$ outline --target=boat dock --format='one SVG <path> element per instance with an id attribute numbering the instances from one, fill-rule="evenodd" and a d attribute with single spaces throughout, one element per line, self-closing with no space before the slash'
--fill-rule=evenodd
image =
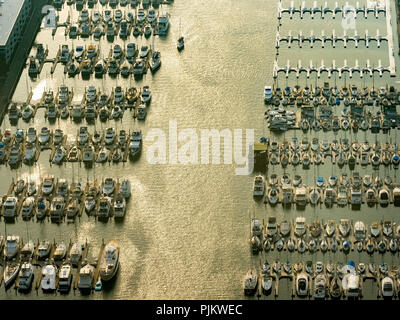
<path id="1" fill-rule="evenodd" d="M 358 73 L 361 79 L 365 74 L 369 74 L 371 78 L 374 73 L 378 73 L 381 78 L 385 72 L 386 72 L 393 76 L 394 74 L 393 68 L 389 65 L 390 66 L 383 66 L 380 58 L 377 66 L 371 66 L 369 59 L 367 61 L 365 67 L 360 66 L 357 59 L 354 66 L 349 66 L 346 59 L 341 67 L 337 66 L 335 60 L 332 60 L 331 66 L 326 66 L 323 59 L 319 66 L 314 66 L 312 60 L 309 61 L 309 67 L 305 67 L 301 65 L 301 60 L 298 61 L 296 66 L 291 65 L 288 59 L 285 66 L 280 66 L 276 58 L 274 62 L 273 75 L 274 79 L 278 78 L 279 73 L 284 73 L 286 78 L 289 78 L 289 74 L 295 73 L 298 79 L 302 73 L 306 73 L 307 78 L 310 78 L 310 75 L 317 74 L 317 77 L 320 78 L 322 73 L 327 73 L 329 79 L 336 73 L 341 78 L 346 72 L 351 79 L 354 73 Z"/>
<path id="2" fill-rule="evenodd" d="M 335 2 L 335 6 L 332 8 L 328 6 L 326 0 L 324 6 L 320 5 L 320 6 L 317 5 L 318 1 L 314 1 L 313 6 L 308 8 L 305 4 L 304 0 L 299 7 L 294 6 L 294 1 L 291 1 L 290 7 L 284 8 L 282 6 L 282 0 L 279 0 L 278 7 L 278 19 L 282 19 L 283 15 L 288 14 L 290 19 L 293 19 L 294 16 L 298 14 L 302 20 L 304 18 L 308 16 L 314 19 L 318 13 L 320 18 L 324 19 L 329 13 L 332 19 L 334 19 L 340 14 L 338 18 L 344 18 L 348 14 L 354 14 L 356 19 L 358 14 L 362 14 L 366 20 L 371 12 L 377 20 L 382 12 L 386 16 L 390 10 L 390 5 L 383 6 L 375 5 L 370 6 L 366 5 L 360 6 L 358 0 L 355 8 L 351 7 L 347 1 L 344 5 L 338 5 L 338 2 Z"/>
<path id="3" fill-rule="evenodd" d="M 287 43 L 287 47 L 291 48 L 292 44 L 297 43 L 299 48 L 303 48 L 302 47 L 304 43 L 308 43 L 312 49 L 317 42 L 321 43 L 322 49 L 329 42 L 334 49 L 337 43 L 342 42 L 345 49 L 348 43 L 354 42 L 356 48 L 358 48 L 359 43 L 363 42 L 366 48 L 368 48 L 371 42 L 376 42 L 378 48 L 380 48 L 382 42 L 390 42 L 390 36 L 381 36 L 378 28 L 375 36 L 370 36 L 368 30 L 366 30 L 363 36 L 358 35 L 356 29 L 353 36 L 348 36 L 345 29 L 343 35 L 344 36 L 337 36 L 335 30 L 332 30 L 332 35 L 326 35 L 324 30 L 321 31 L 321 36 L 315 35 L 312 30 L 308 36 L 303 35 L 302 31 L 297 32 L 297 36 L 293 35 L 291 30 L 289 31 L 287 36 L 282 36 L 278 30 L 276 37 L 276 49 L 280 48 L 280 43 Z"/>

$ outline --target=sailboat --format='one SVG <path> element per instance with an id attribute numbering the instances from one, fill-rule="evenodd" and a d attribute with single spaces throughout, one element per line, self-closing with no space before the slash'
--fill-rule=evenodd
<path id="1" fill-rule="evenodd" d="M 184 48 L 184 38 L 181 33 L 181 30 L 180 32 L 180 36 L 178 40 L 177 41 L 177 49 L 179 52 L 183 50 Z M 181 29 L 181 21 L 180 24 L 180 28 L 178 29 Z"/>

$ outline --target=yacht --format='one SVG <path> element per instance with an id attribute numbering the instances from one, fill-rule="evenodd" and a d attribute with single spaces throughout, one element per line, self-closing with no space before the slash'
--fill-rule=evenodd
<path id="1" fill-rule="evenodd" d="M 108 281 L 112 279 L 116 274 L 118 270 L 119 266 L 119 245 L 114 241 L 110 241 L 105 247 L 103 256 L 101 261 L 100 268 L 100 276 L 102 281 Z"/>
<path id="2" fill-rule="evenodd" d="M 366 233 L 367 231 L 365 225 L 362 221 L 356 221 L 354 225 L 354 236 L 357 242 L 358 241 L 364 241 L 366 238 Z"/>
<path id="3" fill-rule="evenodd" d="M 158 18 L 158 34 L 162 36 L 165 36 L 167 33 L 169 29 L 169 19 L 170 15 L 168 13 L 166 14 L 160 14 L 160 16 Z"/>
<path id="4" fill-rule="evenodd" d="M 378 196 L 378 200 L 379 204 L 383 207 L 387 207 L 388 206 L 390 201 L 389 192 L 386 188 L 383 188 L 379 191 Z"/>
<path id="5" fill-rule="evenodd" d="M 382 224 L 382 232 L 384 236 L 389 238 L 392 237 L 393 231 L 393 226 L 391 221 L 384 221 Z"/>
<path id="6" fill-rule="evenodd" d="M 74 122 L 75 121 L 81 121 L 81 120 L 84 116 L 84 109 L 82 105 L 78 104 L 74 105 L 73 104 L 71 116 Z"/>
<path id="7" fill-rule="evenodd" d="M 379 226 L 377 222 L 372 222 L 370 226 L 370 234 L 372 237 L 376 237 L 376 238 L 380 236 L 380 230 Z"/>
<path id="8" fill-rule="evenodd" d="M 251 232 L 252 236 L 260 237 L 262 233 L 262 231 L 259 220 L 256 219 L 252 219 L 251 224 Z"/>
<path id="9" fill-rule="evenodd" d="M 129 148 L 128 146 L 130 160 L 134 160 L 140 155 L 142 148 L 142 135 L 141 131 L 134 131 L 131 136 L 130 139 Z"/>
<path id="10" fill-rule="evenodd" d="M 58 278 L 59 278 L 58 283 L 58 291 L 61 293 L 68 293 L 70 289 L 72 281 L 72 269 L 70 264 L 66 263 L 61 266 L 61 267 L 59 271 Z"/>
<path id="11" fill-rule="evenodd" d="M 108 219 L 112 214 L 112 203 L 111 205 L 112 200 L 110 197 L 104 196 L 99 199 L 99 205 L 97 213 L 97 217 L 100 219 Z"/>
<path id="12" fill-rule="evenodd" d="M 38 220 L 42 220 L 45 216 L 46 217 L 50 209 L 50 204 L 48 200 L 42 197 L 38 199 L 36 211 L 36 216 Z"/>
<path id="13" fill-rule="evenodd" d="M 10 260 L 14 258 L 17 254 L 19 249 L 20 241 L 20 240 L 19 236 L 12 235 L 8 235 L 10 236 L 7 236 L 5 244 L 3 250 L 4 257 L 8 260 Z"/>
<path id="14" fill-rule="evenodd" d="M 126 208 L 126 201 L 124 197 L 120 195 L 115 199 L 114 206 L 114 217 L 117 218 L 122 218 L 125 216 Z"/>
<path id="15" fill-rule="evenodd" d="M 96 163 L 103 163 L 107 161 L 108 160 L 110 151 L 105 147 L 104 147 L 99 151 L 98 156 L 96 160 Z"/>
<path id="16" fill-rule="evenodd" d="M 295 221 L 295 228 L 294 232 L 297 237 L 302 237 L 306 232 L 306 227 L 305 223 L 306 221 L 304 217 L 297 217 Z"/>
<path id="17" fill-rule="evenodd" d="M 265 230 L 265 235 L 268 237 L 272 237 L 276 235 L 277 233 L 277 228 L 276 217 L 269 217 L 267 223 Z"/>
<path id="18" fill-rule="evenodd" d="M 280 222 L 280 227 L 279 229 L 282 236 L 283 237 L 285 237 L 290 236 L 291 228 L 291 224 L 287 220 Z"/>
<path id="19" fill-rule="evenodd" d="M 24 262 L 21 266 L 18 276 L 18 291 L 21 292 L 27 292 L 31 289 L 34 277 L 34 273 L 32 264 L 28 262 Z"/>
<path id="20" fill-rule="evenodd" d="M 145 63 L 143 59 L 136 59 L 136 60 L 133 67 L 133 72 L 135 76 L 140 76 L 146 73 L 146 67 Z"/>
<path id="21" fill-rule="evenodd" d="M 318 274 L 315 279 L 314 282 L 314 298 L 317 299 L 325 299 L 326 295 L 327 287 L 327 280 L 325 275 L 323 274 Z"/>
<path id="22" fill-rule="evenodd" d="M 350 233 L 351 229 L 350 220 L 348 219 L 340 219 L 340 223 L 338 229 L 339 227 L 339 231 L 342 237 L 348 237 Z"/>
<path id="23" fill-rule="evenodd" d="M 246 275 L 244 281 L 243 286 L 244 294 L 247 295 L 252 295 L 256 292 L 258 283 L 258 279 L 255 270 L 249 270 Z"/>
<path id="24" fill-rule="evenodd" d="M 313 205 L 317 205 L 319 203 L 320 199 L 320 197 L 321 197 L 319 192 L 317 188 L 312 188 L 310 192 L 310 203 Z"/>
<path id="25" fill-rule="evenodd" d="M 55 249 L 54 254 L 54 260 L 63 260 L 65 258 L 66 254 L 67 247 L 66 246 L 64 242 L 59 242 L 61 243 L 58 243 Z"/>
<path id="26" fill-rule="evenodd" d="M 385 298 L 392 298 L 394 295 L 394 283 L 392 278 L 388 276 L 387 276 L 383 278 L 381 284 L 381 288 L 382 296 Z"/>
<path id="27" fill-rule="evenodd" d="M 80 269 L 79 273 L 78 288 L 82 293 L 86 293 L 91 291 L 94 274 L 95 268 L 91 264 L 87 263 Z"/>
<path id="28" fill-rule="evenodd" d="M 296 277 L 296 292 L 299 297 L 304 297 L 308 295 L 308 288 L 309 284 L 308 281 L 308 277 L 306 273 L 304 272 L 300 272 Z"/>
<path id="29" fill-rule="evenodd" d="M 27 105 L 26 105 L 23 110 L 22 115 L 22 119 L 27 122 L 32 118 L 34 111 L 32 107 L 33 106 Z"/>
<path id="30" fill-rule="evenodd" d="M 39 143 L 42 145 L 44 145 L 48 143 L 50 139 L 50 131 L 47 127 L 43 127 L 39 135 Z"/>
<path id="31" fill-rule="evenodd" d="M 144 22 L 146 18 L 146 14 L 143 8 L 139 8 L 137 15 L 137 22 L 140 24 L 144 23 Z"/>
<path id="32" fill-rule="evenodd" d="M 72 146 L 69 151 L 68 156 L 68 161 L 71 162 L 77 162 L 79 160 L 80 156 L 80 151 L 76 146 Z"/>
<path id="33" fill-rule="evenodd" d="M 78 214 L 79 213 L 80 205 L 79 201 L 77 199 L 73 199 L 68 205 L 66 209 L 66 214 L 68 219 L 75 219 L 75 218 Z"/>
<path id="34" fill-rule="evenodd" d="M 141 99 L 142 103 L 147 104 L 149 104 L 151 100 L 152 96 L 149 86 L 143 86 L 142 92 L 141 95 Z"/>
<path id="35" fill-rule="evenodd" d="M 79 243 L 80 242 L 75 242 L 72 246 L 70 251 L 69 260 L 72 265 L 78 265 L 78 264 L 82 257 L 84 248 L 84 245 Z"/>
<path id="36" fill-rule="evenodd" d="M 6 200 L 3 205 L 4 209 L 3 213 L 3 217 L 6 219 L 12 219 L 16 217 L 17 215 L 18 198 L 11 196 L 10 196 L 6 198 Z"/>
<path id="37" fill-rule="evenodd" d="M 33 211 L 35 202 L 35 198 L 31 196 L 29 197 L 27 197 L 23 202 L 21 210 L 21 214 L 23 219 L 30 219 L 33 215 Z"/>
<path id="38" fill-rule="evenodd" d="M 64 160 L 66 156 L 66 149 L 61 145 L 59 146 L 58 146 L 55 152 L 52 162 L 54 164 L 61 164 Z"/>
<path id="39" fill-rule="evenodd" d="M 335 203 L 337 198 L 337 194 L 335 189 L 331 188 L 328 188 L 324 190 L 324 202 L 327 207 L 332 207 L 333 203 Z"/>
<path id="40" fill-rule="evenodd" d="M 333 279 L 330 282 L 329 293 L 331 297 L 331 298 L 336 299 L 340 298 L 342 295 L 342 286 L 341 281 L 339 277 L 335 275 Z"/>
<path id="41" fill-rule="evenodd" d="M 36 184 L 34 181 L 30 181 L 28 184 L 27 193 L 28 196 L 32 196 L 36 194 L 37 191 Z"/>
<path id="42" fill-rule="evenodd" d="M 104 142 L 105 142 L 106 145 L 110 145 L 114 142 L 115 138 L 115 129 L 111 127 L 110 127 L 106 129 L 105 138 Z"/>
<path id="43" fill-rule="evenodd" d="M 106 178 L 104 181 L 103 190 L 103 194 L 106 196 L 110 196 L 114 193 L 115 189 L 115 182 L 113 178 Z"/>
<path id="44" fill-rule="evenodd" d="M 339 185 L 337 197 L 337 202 L 338 206 L 343 207 L 347 205 L 348 203 L 348 199 L 347 188 L 341 185 L 340 187 Z"/>
<path id="45" fill-rule="evenodd" d="M 46 240 L 42 240 L 39 244 L 38 249 L 38 259 L 41 260 L 45 259 L 48 255 L 49 256 L 51 248 L 50 242 Z"/>
<path id="46" fill-rule="evenodd" d="M 52 176 L 46 176 L 43 180 L 42 188 L 41 190 L 43 195 L 47 196 L 51 194 L 53 192 L 54 188 L 54 177 Z"/>
<path id="47" fill-rule="evenodd" d="M 55 265 L 51 264 L 45 264 L 42 269 L 42 273 L 41 286 L 43 291 L 46 292 L 55 291 L 56 289 L 56 284 L 57 268 Z"/>
<path id="48" fill-rule="evenodd" d="M 278 190 L 276 186 L 273 186 L 269 188 L 268 195 L 268 199 L 269 203 L 273 206 L 277 204 L 279 199 L 279 194 Z"/>
<path id="49" fill-rule="evenodd" d="M 64 197 L 56 195 L 58 196 L 54 197 L 51 203 L 50 212 L 50 216 L 52 220 L 58 221 L 64 218 L 65 214 L 65 202 Z"/>
<path id="50" fill-rule="evenodd" d="M 4 272 L 3 276 L 5 287 L 6 289 L 12 285 L 15 281 L 19 272 L 20 268 L 20 264 L 19 263 L 11 262 L 12 263 L 7 263 L 6 267 L 4 268 Z"/>
<path id="51" fill-rule="evenodd" d="M 253 196 L 256 197 L 260 197 L 264 196 L 265 192 L 265 184 L 263 176 L 259 175 L 255 177 L 253 187 Z"/>
<path id="52" fill-rule="evenodd" d="M 147 112 L 145 106 L 143 104 L 138 107 L 137 118 L 139 120 L 144 120 L 147 114 Z"/>
<path id="53" fill-rule="evenodd" d="M 29 127 L 27 131 L 26 140 L 27 143 L 31 143 L 32 144 L 36 143 L 37 136 L 36 129 L 33 127 Z"/>
<path id="54" fill-rule="evenodd" d="M 95 154 L 94 151 L 94 147 L 91 145 L 89 145 L 84 148 L 82 156 L 82 160 L 86 165 L 90 165 L 94 162 L 94 158 Z"/>

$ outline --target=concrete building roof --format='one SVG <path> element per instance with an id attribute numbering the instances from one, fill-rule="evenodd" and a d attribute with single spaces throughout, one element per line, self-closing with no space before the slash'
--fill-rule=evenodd
<path id="1" fill-rule="evenodd" d="M 7 42 L 19 14 L 24 4 L 25 0 L 0 0 L 0 46 L 5 46 Z"/>

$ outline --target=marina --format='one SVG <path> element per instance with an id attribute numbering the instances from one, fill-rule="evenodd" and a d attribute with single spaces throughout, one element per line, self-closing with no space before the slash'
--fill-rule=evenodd
<path id="1" fill-rule="evenodd" d="M 263 1 L 219 1 L 210 6 L 197 2 L 170 1 L 153 5 L 153 1 L 117 1 L 102 1 L 55 1 L 57 27 L 40 29 L 32 48 L 27 45 L 26 65 L 10 100 L 0 130 L 0 169 L 4 181 L 0 185 L 3 246 L 8 236 L 20 235 L 18 254 L 1 277 L 17 290 L 3 290 L 2 299 L 60 299 L 61 292 L 68 292 L 68 299 L 298 299 L 358 296 L 365 300 L 382 298 L 391 284 L 393 298 L 398 298 L 398 169 L 399 87 L 396 81 L 397 54 L 391 62 L 387 56 L 391 40 L 394 52 L 398 52 L 398 40 L 392 36 L 396 27 L 393 3 L 368 8 L 365 1 L 348 1 L 357 11 L 357 29 L 344 31 L 338 25 L 346 13 L 346 3 L 302 1 L 273 1 L 267 7 Z M 184 143 L 183 130 L 217 130 L 254 128 L 255 171 L 249 175 L 235 175 L 236 162 L 175 165 L 168 152 L 166 163 L 151 164 L 150 156 L 155 144 L 154 129 L 164 132 L 169 151 L 171 138 L 170 123 L 175 120 L 179 128 L 178 151 Z M 250 218 L 258 217 L 257 252 L 253 251 L 249 227 Z M 29 239 L 33 239 L 34 258 L 23 261 L 18 258 L 30 251 Z M 32 293 L 22 294 L 32 275 L 30 264 L 33 270 Z M 169 21 L 169 31 L 160 32 L 159 19 Z M 210 138 L 210 146 L 224 152 L 227 141 L 217 147 Z M 358 291 L 347 289 L 360 276 Z M 262 272 L 266 258 L 271 263 L 270 272 Z M 39 252 L 48 251 L 48 261 L 39 259 Z M 243 277 L 249 271 L 247 285 L 243 291 Z M 104 267 L 106 263 L 113 266 L 109 273 Z M 24 272 L 14 277 L 16 268 Z M 283 26 L 276 28 L 277 19 Z"/>

